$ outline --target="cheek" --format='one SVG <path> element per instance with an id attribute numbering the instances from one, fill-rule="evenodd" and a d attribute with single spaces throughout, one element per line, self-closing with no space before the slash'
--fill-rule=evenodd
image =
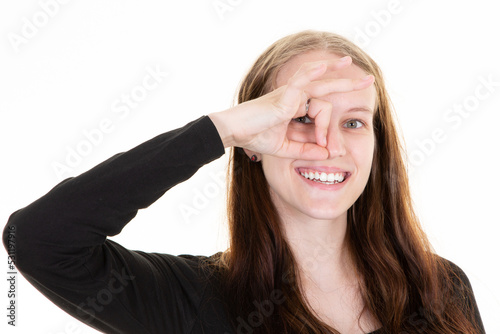
<path id="1" fill-rule="evenodd" d="M 285 167 L 282 159 L 277 158 L 268 156 L 262 157 L 262 166 L 265 178 L 270 185 L 274 184 L 282 179 Z"/>
<path id="2" fill-rule="evenodd" d="M 356 162 L 356 165 L 365 173 L 369 174 L 370 172 L 374 154 L 375 140 L 371 137 L 367 137 L 357 140 L 352 146 L 351 154 Z"/>

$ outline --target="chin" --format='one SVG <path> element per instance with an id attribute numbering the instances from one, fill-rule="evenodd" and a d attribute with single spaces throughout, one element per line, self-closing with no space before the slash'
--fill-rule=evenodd
<path id="1" fill-rule="evenodd" d="M 329 209 L 321 208 L 308 208 L 302 212 L 313 219 L 324 220 L 334 220 L 346 214 L 347 213 L 347 209 L 334 208 L 327 208 Z"/>

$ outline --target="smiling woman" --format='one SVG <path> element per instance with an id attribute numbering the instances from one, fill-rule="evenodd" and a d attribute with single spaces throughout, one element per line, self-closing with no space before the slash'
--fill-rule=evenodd
<path id="1" fill-rule="evenodd" d="M 126 152 L 116 155 L 78 177 L 66 179 L 37 201 L 11 215 L 4 233 L 4 244 L 8 243 L 8 230 L 16 230 L 16 266 L 32 284 L 61 308 L 82 321 L 106 333 L 459 333 L 485 333 L 469 280 L 459 267 L 434 253 L 412 209 L 407 175 L 388 97 L 380 69 L 367 54 L 343 37 L 327 32 L 306 31 L 285 37 L 272 45 L 259 57 L 242 82 L 236 107 L 201 117 L 180 128 L 160 135 Z M 118 233 L 141 209 L 149 206 L 173 186 L 191 177 L 199 168 L 223 155 L 225 147 L 231 147 L 229 174 L 228 212 L 230 235 L 230 248 L 211 256 L 171 255 L 128 250 L 107 238 Z"/>
<path id="2" fill-rule="evenodd" d="M 230 292 L 233 316 L 250 312 L 248 300 L 263 298 L 270 293 L 266 290 L 278 285 L 282 287 L 288 302 L 281 307 L 276 321 L 287 329 L 279 332 L 337 333 L 364 333 L 380 328 L 380 332 L 397 333 L 480 333 L 484 331 L 468 279 L 458 267 L 434 253 L 412 209 L 407 176 L 387 94 L 380 69 L 365 52 L 338 35 L 322 32 L 303 32 L 283 38 L 271 46 L 256 62 L 243 82 L 239 94 L 239 106 L 244 107 L 247 101 L 267 101 L 279 91 L 278 99 L 270 101 L 278 110 L 294 120 L 278 131 L 280 121 L 267 135 L 265 145 L 254 137 L 241 145 L 247 155 L 256 154 L 262 162 L 254 164 L 237 148 L 233 149 L 232 159 L 233 165 L 229 203 L 231 238 L 231 251 L 224 254 L 229 267 L 226 291 Z M 225 134 L 227 124 L 237 134 L 251 127 L 251 122 L 259 119 L 260 109 L 252 111 L 254 116 L 238 127 L 232 117 L 235 113 L 213 118 L 217 127 Z M 330 185 L 311 181 L 311 173 L 316 181 L 329 171 L 342 171 L 348 176 L 343 183 Z M 354 129 L 346 126 L 355 116 L 364 124 Z M 321 158 L 305 157 L 307 151 L 326 155 Z M 270 319 L 266 324 L 269 333 L 278 330 Z M 319 148 L 324 135 L 328 140 L 323 154 Z M 302 124 L 303 117 L 314 117 L 314 123 Z M 298 171 L 308 172 L 309 179 L 303 178 Z M 305 111 L 307 99 L 311 98 L 307 116 Z M 329 68 L 317 69 L 318 64 L 324 64 Z M 255 129 L 264 129 L 268 121 Z M 281 277 L 287 277 L 287 284 L 283 284 Z M 299 157 L 294 151 L 303 152 Z"/>

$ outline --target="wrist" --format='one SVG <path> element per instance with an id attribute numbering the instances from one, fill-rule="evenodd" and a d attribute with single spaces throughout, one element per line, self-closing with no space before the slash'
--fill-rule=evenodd
<path id="1" fill-rule="evenodd" d="M 231 130 L 232 128 L 229 123 L 229 118 L 226 111 L 219 112 L 208 114 L 208 116 L 211 120 L 216 128 L 218 132 L 222 142 L 225 148 L 235 146 L 234 140 L 234 136 Z"/>

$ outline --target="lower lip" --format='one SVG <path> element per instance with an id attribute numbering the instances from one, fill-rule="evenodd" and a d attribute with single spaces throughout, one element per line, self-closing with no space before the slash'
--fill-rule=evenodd
<path id="1" fill-rule="evenodd" d="M 326 184 L 308 179 L 301 175 L 299 171 L 297 171 L 299 177 L 309 185 L 316 188 L 325 190 L 334 191 L 341 189 L 344 185 L 349 179 L 351 175 L 352 174 L 348 174 L 345 178 L 344 181 L 340 183 L 330 184 Z"/>

